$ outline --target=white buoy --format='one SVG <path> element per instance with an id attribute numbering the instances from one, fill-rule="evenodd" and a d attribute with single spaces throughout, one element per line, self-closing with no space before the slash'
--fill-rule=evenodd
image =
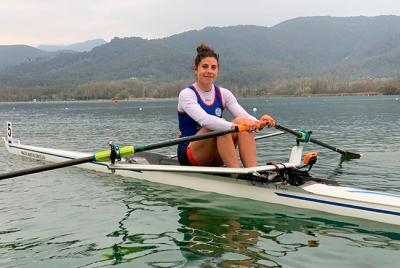
<path id="1" fill-rule="evenodd" d="M 69 108 L 67 107 L 65 107 L 65 110 L 69 110 Z"/>
<path id="2" fill-rule="evenodd" d="M 139 110 L 142 111 L 142 108 L 140 106 Z"/>

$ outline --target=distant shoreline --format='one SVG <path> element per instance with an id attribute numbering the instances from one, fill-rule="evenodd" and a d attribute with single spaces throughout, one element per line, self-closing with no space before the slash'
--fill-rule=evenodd
<path id="1" fill-rule="evenodd" d="M 400 96 L 400 94 L 387 95 L 377 92 L 362 92 L 360 93 L 348 93 L 326 94 L 313 94 L 300 96 L 296 95 L 279 95 L 257 96 L 253 96 L 237 97 L 237 99 L 258 99 L 263 98 L 261 99 L 284 98 L 302 98 L 325 97 L 339 97 L 362 96 L 366 97 L 371 96 Z M 56 100 L 34 101 L 0 101 L 0 104 L 15 103 L 113 103 L 114 99 L 90 99 L 86 100 Z M 170 98 L 136 98 L 122 99 L 118 102 L 146 102 L 169 101 L 178 101 L 178 97 L 172 97 Z M 113 104 L 117 106 L 119 104 Z"/>
<path id="2" fill-rule="evenodd" d="M 10 88 L 0 89 L 0 102 L 31 101 L 88 101 L 92 100 L 105 101 L 117 99 L 120 100 L 127 100 L 142 101 L 176 99 L 180 91 L 193 81 L 187 80 L 168 82 L 161 84 L 137 80 L 119 80 L 117 81 L 104 81 L 73 86 L 73 85 L 62 87 L 47 86 L 20 88 Z M 286 97 L 339 96 L 400 95 L 400 77 L 396 78 L 373 80 L 345 81 L 337 81 L 320 78 L 301 78 L 290 80 L 280 80 L 263 83 L 249 87 L 232 83 L 224 83 L 224 87 L 229 88 L 237 98 L 257 98 Z"/>

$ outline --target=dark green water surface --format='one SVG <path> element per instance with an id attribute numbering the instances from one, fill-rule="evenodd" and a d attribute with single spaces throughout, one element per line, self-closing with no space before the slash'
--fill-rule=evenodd
<path id="1" fill-rule="evenodd" d="M 0 181 L 0 267 L 102 267 L 107 266 L 128 267 L 398 267 L 400 258 L 400 227 L 317 212 L 274 205 L 210 193 L 206 193 L 72 168 L 64 169 Z M 256 117 L 268 112 L 286 127 L 312 129 L 315 138 L 343 149 L 363 153 L 363 158 L 339 164 L 339 156 L 335 153 L 311 144 L 305 145 L 306 151 L 318 151 L 319 159 L 313 170 L 313 175 L 337 180 L 341 185 L 400 194 L 400 96 L 374 96 L 370 97 L 333 97 L 250 99 L 239 102 L 254 115 L 253 108 L 257 108 Z M 13 121 L 14 135 L 24 144 L 91 152 L 106 149 L 109 139 L 120 145 L 145 144 L 175 138 L 177 134 L 176 100 L 163 101 L 121 102 L 117 105 L 109 102 L 9 103 L 0 103 L 0 122 Z M 292 136 L 286 135 L 258 141 L 258 160 L 260 164 L 269 161 L 286 161 L 294 141 Z M 0 173 L 42 164 L 14 155 L 9 155 L 2 146 L 0 152 Z M 167 154 L 175 154 L 175 147 L 157 151 Z M 6 134 L 3 126 L 1 136 Z M 273 132 L 268 129 L 261 134 Z"/>

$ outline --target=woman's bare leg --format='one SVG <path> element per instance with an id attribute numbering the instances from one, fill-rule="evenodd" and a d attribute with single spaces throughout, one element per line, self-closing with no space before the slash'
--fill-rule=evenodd
<path id="1" fill-rule="evenodd" d="M 204 166 L 209 166 L 220 158 L 224 164 L 228 167 L 240 167 L 240 163 L 237 157 L 234 142 L 231 135 L 227 134 L 216 138 L 211 138 L 209 139 L 192 142 L 189 144 L 192 155 L 199 165 Z M 209 130 L 203 128 L 196 134 L 203 134 L 209 132 Z"/>
<path id="2" fill-rule="evenodd" d="M 196 161 L 198 165 L 203 166 L 210 166 L 214 159 L 217 154 L 217 147 L 216 138 L 210 138 L 208 139 L 202 140 L 191 142 L 190 142 L 189 146 L 191 153 L 193 157 Z M 196 135 L 200 135 L 209 132 L 209 130 L 203 128 L 198 131 Z"/>
<path id="3" fill-rule="evenodd" d="M 240 163 L 238 159 L 236 151 L 234 142 L 231 134 L 221 136 L 217 137 L 217 147 L 219 156 L 224 164 L 228 167 L 240 168 Z"/>
<path id="4" fill-rule="evenodd" d="M 236 134 L 237 137 L 236 140 L 239 147 L 240 158 L 242 162 L 244 167 L 252 167 L 257 166 L 256 153 L 256 145 L 254 137 L 253 132 L 241 132 Z M 237 117 L 232 121 L 235 123 L 241 125 L 247 125 L 252 127 L 256 127 L 255 122 L 254 120 L 250 120 L 244 117 Z"/>
<path id="5" fill-rule="evenodd" d="M 240 132 L 242 133 L 238 133 L 238 141 L 240 157 L 244 167 L 253 167 L 257 166 L 256 151 L 256 145 L 253 133 L 245 132 Z"/>

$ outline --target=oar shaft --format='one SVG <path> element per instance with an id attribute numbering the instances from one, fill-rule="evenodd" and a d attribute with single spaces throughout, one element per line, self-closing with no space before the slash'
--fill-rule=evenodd
<path id="1" fill-rule="evenodd" d="M 0 180 L 6 179 L 14 177 L 26 175 L 45 171 L 61 168 L 76 165 L 85 163 L 93 161 L 93 156 L 88 156 L 88 157 L 70 160 L 57 163 L 44 165 L 26 169 L 2 174 L 0 174 Z"/>
<path id="2" fill-rule="evenodd" d="M 313 138 L 310 138 L 310 142 L 314 143 L 326 148 L 337 152 L 341 154 L 345 154 L 346 152 L 340 149 L 325 143 L 320 141 Z"/>
<path id="3" fill-rule="evenodd" d="M 110 160 L 111 150 L 105 150 L 107 151 L 102 151 L 90 156 L 82 158 L 74 159 L 62 162 L 44 165 L 32 168 L 1 174 L 0 175 L 0 180 L 21 176 L 45 171 L 81 164 L 89 162 L 96 162 L 108 161 Z M 222 131 L 214 131 L 204 134 L 185 137 L 148 145 L 139 145 L 122 147 L 121 150 L 122 152 L 122 156 L 126 155 L 130 155 L 136 152 L 146 151 L 174 145 L 179 144 L 184 142 L 188 142 L 200 140 L 223 135 L 231 133 L 238 132 L 246 131 L 248 129 L 243 126 L 235 126 L 237 127 L 228 130 Z"/>
<path id="4" fill-rule="evenodd" d="M 310 142 L 311 142 L 326 148 L 337 152 L 341 154 L 346 154 L 346 152 L 342 150 L 330 145 L 320 141 L 313 138 L 310 138 Z M 299 138 L 302 136 L 299 132 L 293 130 L 280 125 L 276 125 L 275 128 L 285 131 L 294 135 Z"/>
<path id="5" fill-rule="evenodd" d="M 202 140 L 210 138 L 224 135 L 232 133 L 244 131 L 244 129 L 240 129 L 237 127 L 231 129 L 222 131 L 214 131 L 199 135 L 189 136 L 166 141 L 163 142 L 146 145 L 135 145 L 134 147 L 134 151 L 137 152 L 141 152 L 171 146 L 186 142 L 190 142 L 195 141 Z"/>

